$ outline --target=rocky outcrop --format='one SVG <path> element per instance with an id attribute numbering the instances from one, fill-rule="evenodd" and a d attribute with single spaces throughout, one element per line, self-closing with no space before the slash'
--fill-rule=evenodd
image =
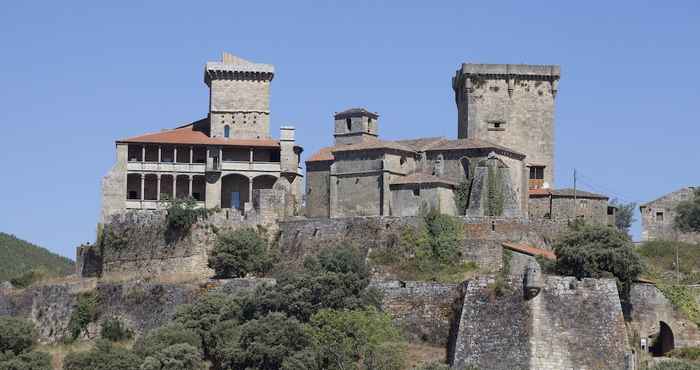
<path id="1" fill-rule="evenodd" d="M 204 280 L 200 283 L 162 283 L 142 281 L 132 281 L 121 283 L 98 282 L 94 279 L 85 279 L 78 282 L 58 284 L 49 284 L 0 294 L 0 314 L 27 318 L 34 322 L 39 332 L 39 341 L 43 343 L 55 343 L 71 336 L 70 320 L 81 294 L 95 294 L 97 319 L 86 328 L 81 337 L 83 339 L 90 339 L 97 336 L 102 322 L 111 318 L 117 318 L 128 328 L 138 335 L 163 325 L 172 320 L 179 306 L 191 303 L 207 291 L 216 290 L 226 294 L 237 295 L 249 292 L 264 284 L 275 284 L 273 279 L 252 279 Z"/>

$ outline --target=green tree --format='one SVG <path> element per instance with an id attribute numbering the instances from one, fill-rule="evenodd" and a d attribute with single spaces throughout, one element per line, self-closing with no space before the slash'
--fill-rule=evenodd
<path id="1" fill-rule="evenodd" d="M 681 232 L 700 232 L 700 189 L 696 189 L 693 198 L 689 200 L 681 202 L 675 207 L 676 215 L 674 221 L 674 227 Z"/>
<path id="2" fill-rule="evenodd" d="M 186 328 L 182 323 L 172 323 L 151 331 L 138 339 L 134 345 L 133 349 L 135 353 L 144 358 L 151 356 L 155 356 L 171 346 L 179 344 L 186 344 L 192 347 L 199 353 L 202 347 L 202 342 L 200 337 L 195 330 Z"/>
<path id="3" fill-rule="evenodd" d="M 179 343 L 167 347 L 160 350 L 146 358 L 141 365 L 140 370 L 205 370 L 207 367 L 201 356 L 201 351 L 196 347 L 186 343 Z"/>
<path id="4" fill-rule="evenodd" d="M 628 301 L 629 291 L 633 282 L 642 271 L 643 267 L 639 256 L 633 251 L 631 242 L 625 233 L 612 227 L 593 225 L 582 225 L 571 230 L 553 245 L 557 257 L 556 270 L 563 275 L 574 276 L 580 279 L 587 278 L 616 277 L 621 300 L 625 303 Z"/>
<path id="5" fill-rule="evenodd" d="M 208 266 L 215 271 L 216 277 L 223 278 L 242 277 L 249 273 L 262 273 L 268 271 L 272 266 L 272 260 L 269 255 L 267 248 L 267 242 L 254 228 L 245 228 L 236 231 L 220 234 L 217 239 L 216 244 L 208 260 Z"/>
<path id="6" fill-rule="evenodd" d="M 10 356 L 5 360 L 0 360 L 0 370 L 53 370 L 53 367 L 51 363 L 51 358 L 49 354 L 35 351 L 28 352 L 15 356 Z"/>
<path id="7" fill-rule="evenodd" d="M 240 326 L 240 330 L 233 340 L 226 343 L 225 347 L 219 350 L 221 357 L 221 368 L 226 370 L 249 369 L 280 369 L 287 358 L 294 358 L 296 353 L 303 351 L 310 345 L 311 341 L 308 331 L 302 323 L 281 313 L 272 313 L 262 318 L 251 320 Z"/>
<path id="8" fill-rule="evenodd" d="M 310 321 L 311 331 L 320 366 L 324 369 L 347 369 L 354 368 L 359 363 L 361 369 L 380 369 L 384 370 L 399 369 L 403 367 L 405 350 L 399 330 L 393 325 L 389 316 L 374 309 L 358 310 L 334 310 L 324 309 L 313 315 Z"/>
<path id="9" fill-rule="evenodd" d="M 142 359 L 130 350 L 114 346 L 109 341 L 103 340 L 98 340 L 94 349 L 84 352 L 69 353 L 64 359 L 63 370 L 130 370 L 139 369 Z"/>
<path id="10" fill-rule="evenodd" d="M 637 203 L 632 202 L 630 203 L 623 203 L 617 200 L 618 199 L 613 199 L 610 203 L 610 205 L 616 207 L 615 221 L 615 225 L 619 230 L 623 231 L 628 234 L 630 230 L 631 225 L 636 221 L 634 214 L 637 208 Z"/>
<path id="11" fill-rule="evenodd" d="M 102 323 L 101 328 L 100 336 L 105 339 L 115 342 L 125 340 L 131 338 L 133 334 L 122 322 L 119 318 L 113 317 L 106 320 Z"/>
<path id="12" fill-rule="evenodd" d="M 197 202 L 191 198 L 185 199 L 174 199 L 170 201 L 167 211 L 166 221 L 169 230 L 181 233 L 187 233 L 198 220 L 206 215 L 206 210 L 197 206 Z"/>
<path id="13" fill-rule="evenodd" d="M 37 332 L 32 322 L 26 320 L 7 316 L 0 316 L 0 353 L 9 352 L 14 355 L 18 355 L 31 349 L 34 344 L 37 337 Z"/>

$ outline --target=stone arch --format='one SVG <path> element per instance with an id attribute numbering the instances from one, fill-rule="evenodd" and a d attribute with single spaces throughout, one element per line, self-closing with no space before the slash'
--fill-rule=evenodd
<path id="1" fill-rule="evenodd" d="M 250 200 L 249 191 L 249 178 L 240 174 L 229 174 L 221 177 L 221 208 L 235 208 L 240 210 L 244 210 L 244 204 Z"/>
<path id="2" fill-rule="evenodd" d="M 270 189 L 272 189 L 275 184 L 277 180 L 277 177 L 270 175 L 260 175 L 253 178 L 253 190 Z"/>
<path id="3" fill-rule="evenodd" d="M 675 344 L 674 335 L 672 330 L 670 326 L 663 321 L 659 321 L 659 332 L 653 340 L 653 342 L 649 349 L 653 356 L 658 357 L 663 356 L 667 353 L 675 348 Z"/>

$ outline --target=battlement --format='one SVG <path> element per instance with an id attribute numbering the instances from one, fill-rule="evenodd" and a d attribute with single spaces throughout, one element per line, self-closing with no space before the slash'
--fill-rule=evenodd
<path id="1" fill-rule="evenodd" d="M 274 66 L 269 64 L 254 63 L 228 53 L 223 53 L 222 61 L 207 62 L 205 66 L 204 82 L 210 87 L 212 80 L 256 80 L 271 81 L 274 76 Z"/>
<path id="2" fill-rule="evenodd" d="M 535 79 L 558 80 L 561 74 L 560 65 L 537 65 L 515 64 L 481 64 L 463 63 L 460 69 L 456 70 L 455 78 L 462 78 L 473 75 L 501 77 L 514 77 L 520 79 Z"/>

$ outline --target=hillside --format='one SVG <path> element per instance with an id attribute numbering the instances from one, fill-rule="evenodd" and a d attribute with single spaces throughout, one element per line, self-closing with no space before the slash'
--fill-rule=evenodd
<path id="1" fill-rule="evenodd" d="M 12 235 L 0 232 L 0 281 L 8 280 L 32 269 L 41 269 L 46 271 L 51 275 L 66 275 L 74 272 L 74 263 L 69 259 L 53 253 L 43 248 L 18 238 Z"/>

